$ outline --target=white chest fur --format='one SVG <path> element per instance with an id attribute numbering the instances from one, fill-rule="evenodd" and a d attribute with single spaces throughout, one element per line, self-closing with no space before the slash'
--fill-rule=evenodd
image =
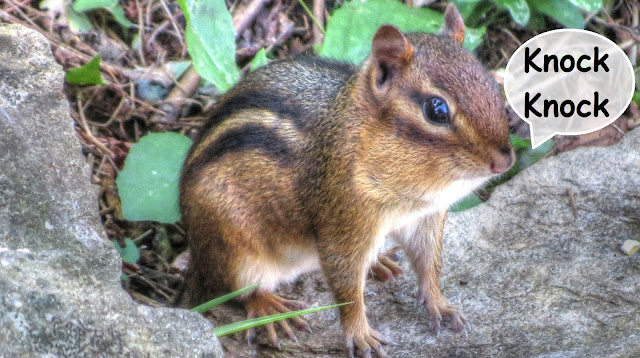
<path id="1" fill-rule="evenodd" d="M 454 181 L 446 187 L 438 192 L 427 194 L 424 200 L 430 202 L 434 212 L 445 210 L 453 204 L 466 196 L 487 181 L 491 177 L 478 177 L 480 178 L 466 179 L 459 179 Z"/>
<path id="2" fill-rule="evenodd" d="M 393 231 L 402 230 L 406 236 L 413 236 L 417 225 L 425 216 L 446 210 L 453 204 L 460 200 L 487 181 L 491 177 L 482 177 L 471 179 L 461 179 L 454 181 L 442 190 L 436 192 L 426 193 L 422 199 L 425 205 L 408 212 L 398 212 L 390 213 L 383 219 L 377 242 L 377 249 L 382 247 L 385 238 Z"/>

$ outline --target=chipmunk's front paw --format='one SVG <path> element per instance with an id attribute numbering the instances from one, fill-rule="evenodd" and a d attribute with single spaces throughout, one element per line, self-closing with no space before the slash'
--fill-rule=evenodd
<path id="1" fill-rule="evenodd" d="M 420 294 L 418 298 L 419 302 L 425 306 L 429 313 L 431 320 L 430 328 L 438 337 L 441 332 L 441 324 L 444 317 L 449 317 L 452 325 L 452 330 L 456 332 L 460 332 L 464 331 L 471 330 L 471 325 L 457 306 L 448 303 L 444 297 L 439 300 L 436 299 L 432 300 L 428 299 L 426 294 Z"/>
<path id="2" fill-rule="evenodd" d="M 392 344 L 392 341 L 386 338 L 375 330 L 367 326 L 362 333 L 346 333 L 346 341 L 347 357 L 354 358 L 356 354 L 364 358 L 371 358 L 374 351 L 378 358 L 383 358 L 388 357 L 384 351 L 382 345 Z"/>

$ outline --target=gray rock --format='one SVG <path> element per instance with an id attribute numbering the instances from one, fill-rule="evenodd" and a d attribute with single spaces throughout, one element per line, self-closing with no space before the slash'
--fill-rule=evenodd
<path id="1" fill-rule="evenodd" d="M 75 136 L 67 102 L 61 92 L 64 73 L 52 58 L 49 42 L 37 33 L 19 26 L 0 24 L 0 357 L 167 357 L 180 356 L 221 357 L 222 353 L 210 323 L 197 314 L 175 309 L 156 309 L 136 304 L 120 287 L 120 259 L 113 246 L 105 237 L 97 213 L 97 188 L 90 185 L 88 167 L 82 160 L 80 145 Z"/>
<path id="2" fill-rule="evenodd" d="M 531 167 L 495 191 L 488 202 L 468 211 L 450 214 L 445 229 L 442 285 L 445 296 L 461 306 L 474 328 L 467 336 L 450 331 L 446 322 L 439 338 L 429 331 L 429 319 L 426 311 L 416 300 L 416 278 L 403 258 L 404 276 L 386 283 L 368 279 L 365 299 L 369 319 L 373 327 L 398 343 L 385 349 L 391 357 L 640 357 L 640 255 L 626 256 L 620 249 L 624 239 L 640 239 L 640 128 L 626 135 L 619 144 L 608 148 L 583 148 L 547 159 Z M 336 311 L 308 315 L 314 334 L 300 332 L 298 345 L 283 338 L 284 353 L 267 347 L 265 337 L 257 348 L 247 348 L 242 336 L 222 337 L 221 342 L 231 357 L 244 357 L 257 352 L 260 357 L 283 357 L 296 356 L 333 357 L 342 355 L 343 343 Z M 312 306 L 334 303 L 321 274 L 313 274 L 282 290 L 285 297 L 304 300 Z M 238 308 L 226 307 L 213 314 L 215 323 L 228 323 L 243 318 L 244 312 Z M 573 213 L 568 190 L 574 195 L 577 218 Z"/>

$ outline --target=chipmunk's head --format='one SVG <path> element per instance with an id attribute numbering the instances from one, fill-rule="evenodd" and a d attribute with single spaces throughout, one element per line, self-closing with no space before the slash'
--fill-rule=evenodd
<path id="1" fill-rule="evenodd" d="M 448 206 L 490 178 L 508 170 L 514 162 L 513 150 L 509 139 L 505 108 L 500 88 L 482 65 L 462 46 L 465 30 L 462 18 L 455 6 L 449 5 L 446 10 L 444 27 L 440 34 L 434 35 L 419 33 L 404 34 L 394 26 L 382 25 L 373 38 L 372 52 L 358 78 L 368 117 L 362 133 L 363 163 L 361 174 L 367 173 L 370 188 L 395 193 L 408 198 L 442 201 L 441 206 Z"/>

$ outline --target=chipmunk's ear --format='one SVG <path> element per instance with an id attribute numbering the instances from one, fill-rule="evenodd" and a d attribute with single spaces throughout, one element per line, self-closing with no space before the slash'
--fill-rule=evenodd
<path id="1" fill-rule="evenodd" d="M 387 91 L 394 77 L 408 66 L 413 55 L 414 49 L 410 42 L 400 30 L 392 25 L 382 25 L 377 31 L 373 39 L 372 48 L 372 79 L 375 83 L 375 89 L 380 92 L 385 92 Z"/>
<path id="2" fill-rule="evenodd" d="M 444 26 L 442 32 L 460 44 L 462 44 L 464 40 L 465 31 L 465 27 L 462 16 L 456 7 L 453 3 L 449 3 L 446 8 L 444 15 Z"/>

